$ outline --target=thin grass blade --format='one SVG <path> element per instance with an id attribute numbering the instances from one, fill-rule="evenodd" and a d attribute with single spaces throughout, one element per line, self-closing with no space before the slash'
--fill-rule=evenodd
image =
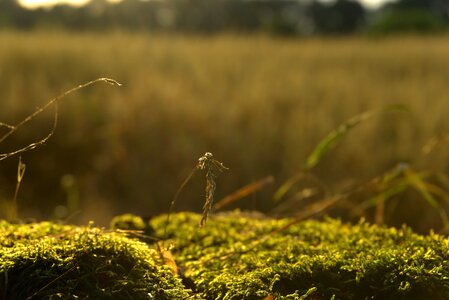
<path id="1" fill-rule="evenodd" d="M 305 170 L 310 170 L 316 166 L 320 162 L 324 155 L 336 146 L 351 130 L 364 121 L 368 120 L 375 115 L 379 113 L 391 112 L 396 111 L 407 111 L 406 107 L 402 105 L 391 105 L 379 110 L 375 110 L 362 113 L 353 117 L 342 124 L 337 128 L 329 133 L 316 147 L 308 157 L 305 164 Z"/>
<path id="2" fill-rule="evenodd" d="M 449 227 L 449 219 L 446 212 L 439 202 L 434 198 L 432 194 L 429 190 L 428 185 L 423 178 L 426 175 L 424 174 L 417 173 L 409 169 L 405 171 L 405 175 L 408 180 L 410 185 L 416 189 L 420 193 L 427 203 L 438 211 L 441 219 L 445 227 Z"/>

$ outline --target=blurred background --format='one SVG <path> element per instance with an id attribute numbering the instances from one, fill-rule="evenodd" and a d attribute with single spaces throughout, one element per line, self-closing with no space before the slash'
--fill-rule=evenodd
<path id="1" fill-rule="evenodd" d="M 406 223 L 421 232 L 448 230 L 446 212 L 449 207 L 449 154 L 446 143 L 449 139 L 449 2 L 445 0 L 352 1 L 264 0 L 168 0 L 76 1 L 0 0 L 0 122 L 0 137 L 10 129 L 4 124 L 15 125 L 56 96 L 73 87 L 99 77 L 111 77 L 124 85 L 118 88 L 98 83 L 60 100 L 58 125 L 54 134 L 45 145 L 21 154 L 26 169 L 17 198 L 19 217 L 24 220 L 60 219 L 72 223 L 86 223 L 89 219 L 106 226 L 112 216 L 128 212 L 148 216 L 167 212 L 171 200 L 200 157 L 207 151 L 230 169 L 217 177 L 216 202 L 249 184 L 270 176 L 275 180 L 264 180 L 259 185 L 246 187 L 247 197 L 233 196 L 236 201 L 223 209 L 239 208 L 281 215 L 319 216 L 325 214 L 351 221 L 364 217 L 370 221 L 396 226 Z M 54 112 L 52 107 L 0 143 L 0 153 L 7 153 L 44 138 L 52 128 Z M 17 185 L 18 155 L 0 161 L 0 218 L 8 218 Z M 204 201 L 205 175 L 198 171 L 180 193 L 175 209 L 201 212 Z M 329 149 L 311 170 L 305 168 L 306 160 L 320 142 L 331 132 L 343 135 L 337 146 Z M 404 104 L 408 111 L 376 114 L 347 131 L 339 125 L 364 112 L 377 110 L 394 104 Z"/>

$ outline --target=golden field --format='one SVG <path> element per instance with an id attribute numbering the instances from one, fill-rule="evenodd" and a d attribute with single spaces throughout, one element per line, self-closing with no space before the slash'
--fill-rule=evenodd
<path id="1" fill-rule="evenodd" d="M 166 211 L 173 196 L 200 156 L 209 151 L 230 169 L 217 178 L 216 200 L 246 184 L 271 174 L 276 182 L 233 206 L 269 211 L 273 206 L 272 193 L 286 180 L 301 171 L 308 155 L 326 134 L 354 115 L 394 104 L 405 104 L 409 111 L 384 113 L 364 122 L 352 130 L 312 171 L 331 194 L 369 180 L 401 163 L 406 163 L 418 170 L 447 173 L 449 164 L 447 145 L 441 143 L 426 156 L 421 149 L 432 138 L 449 133 L 449 40 L 447 36 L 370 39 L 361 37 L 316 39 L 285 39 L 262 36 L 221 35 L 217 36 L 173 36 L 121 33 L 102 33 L 24 32 L 0 31 L 0 121 L 10 124 L 17 123 L 36 108 L 67 89 L 99 77 L 110 77 L 122 83 L 120 88 L 99 84 L 71 95 L 60 102 L 58 128 L 47 145 L 22 155 L 27 168 L 18 197 L 20 213 L 25 218 L 71 217 L 79 223 L 92 218 L 103 224 L 113 215 L 124 212 L 152 215 Z M 416 221 L 418 228 L 439 226 L 438 215 L 412 191 L 407 194 L 408 200 L 395 200 L 408 214 L 391 214 L 390 224 Z M 46 136 L 52 124 L 53 111 L 48 111 L 0 145 L 2 154 Z M 175 209 L 200 211 L 204 200 L 204 176 L 197 173 L 181 193 Z M 14 195 L 18 157 L 0 161 L 0 197 L 6 204 Z"/>

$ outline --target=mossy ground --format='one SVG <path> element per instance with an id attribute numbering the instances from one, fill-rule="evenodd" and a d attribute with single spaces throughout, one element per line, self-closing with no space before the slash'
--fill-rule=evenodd
<path id="1" fill-rule="evenodd" d="M 422 236 L 415 234 L 408 228 L 397 229 L 380 227 L 362 222 L 355 225 L 348 225 L 336 220 L 329 219 L 321 222 L 311 220 L 296 224 L 268 238 L 259 240 L 272 231 L 286 225 L 290 220 L 275 220 L 262 217 L 247 216 L 237 213 L 214 216 L 204 228 L 198 228 L 201 216 L 186 213 L 177 215 L 172 218 L 167 231 L 174 244 L 173 252 L 180 268 L 191 282 L 193 287 L 207 299 L 262 299 L 270 295 L 277 299 L 367 299 L 449 299 L 449 239 L 433 234 Z M 165 219 L 161 217 L 152 221 L 155 231 L 162 235 Z"/>
<path id="2" fill-rule="evenodd" d="M 181 284 L 180 280 L 174 277 L 170 269 L 158 262 L 158 252 L 141 242 L 127 238 L 122 234 L 89 227 L 79 227 L 55 224 L 47 222 L 34 224 L 16 225 L 4 222 L 0 224 L 0 299 L 8 300 L 19 299 L 181 299 L 188 296 L 188 292 Z"/>
<path id="3" fill-rule="evenodd" d="M 324 221 L 303 221 L 275 234 L 269 233 L 287 224 L 289 220 L 273 220 L 260 215 L 235 212 L 212 216 L 203 228 L 198 227 L 202 215 L 190 213 L 172 214 L 166 233 L 164 215 L 150 221 L 155 237 L 164 238 L 164 246 L 171 245 L 171 252 L 176 262 L 179 275 L 175 275 L 159 258 L 159 254 L 151 240 L 146 244 L 123 233 L 107 231 L 89 227 L 78 227 L 48 223 L 21 225 L 0 223 L 0 299 L 60 299 L 74 298 L 107 299 L 354 299 L 449 299 L 449 239 L 435 234 L 424 236 L 415 234 L 408 228 L 397 229 L 380 227 L 362 222 L 353 226 L 330 218 Z M 133 225 L 121 219 L 115 222 L 114 227 L 124 221 L 131 230 Z M 149 225 L 137 220 L 140 227 Z"/>

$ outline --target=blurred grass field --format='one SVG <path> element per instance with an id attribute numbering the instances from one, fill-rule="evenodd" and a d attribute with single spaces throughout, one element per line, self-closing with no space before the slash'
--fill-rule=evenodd
<path id="1" fill-rule="evenodd" d="M 124 85 L 118 88 L 96 85 L 63 99 L 59 107 L 59 123 L 55 134 L 46 146 L 23 155 L 22 159 L 27 165 L 18 200 L 21 216 L 25 218 L 68 218 L 82 223 L 91 218 L 102 224 L 116 214 L 126 212 L 148 215 L 166 212 L 173 196 L 200 156 L 209 151 L 230 169 L 217 179 L 216 199 L 226 196 L 242 186 L 267 175 L 273 175 L 276 183 L 235 205 L 240 207 L 268 211 L 272 206 L 272 195 L 277 186 L 301 170 L 308 155 L 327 133 L 349 118 L 360 113 L 399 103 L 406 105 L 410 112 L 379 115 L 355 128 L 336 149 L 326 155 L 312 173 L 331 191 L 338 191 L 374 177 L 401 163 L 409 163 L 416 169 L 447 173 L 449 164 L 447 145 L 441 144 L 429 155 L 422 154 L 422 147 L 432 138 L 448 133 L 449 93 L 449 40 L 447 36 L 417 37 L 412 36 L 378 39 L 357 38 L 287 39 L 257 36 L 220 35 L 211 37 L 117 33 L 83 33 L 2 31 L 0 35 L 0 121 L 13 125 L 50 99 L 78 84 L 100 77 L 114 78 Z M 395 225 L 404 222 L 416 224 L 417 230 L 441 226 L 437 213 L 412 194 L 407 194 L 407 200 L 398 199 L 402 212 L 386 220 Z M 1 145 L 1 153 L 7 152 L 45 136 L 52 125 L 53 111 L 48 111 Z M 181 194 L 175 209 L 200 211 L 204 200 L 204 177 L 195 176 Z M 0 162 L 0 198 L 5 203 L 13 197 L 18 157 Z"/>

